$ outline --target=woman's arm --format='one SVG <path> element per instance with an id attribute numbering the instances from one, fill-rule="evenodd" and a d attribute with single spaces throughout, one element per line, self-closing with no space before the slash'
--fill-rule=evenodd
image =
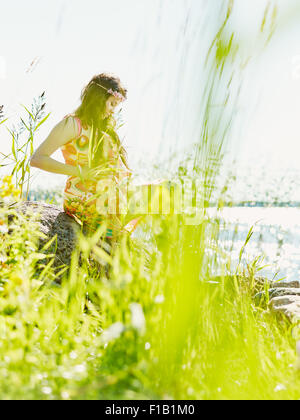
<path id="1" fill-rule="evenodd" d="M 50 157 L 55 151 L 73 139 L 78 136 L 76 121 L 71 117 L 66 118 L 61 121 L 54 127 L 46 139 L 37 149 L 30 159 L 30 165 L 49 172 L 71 176 L 78 176 L 78 169 L 74 166 L 58 162 Z"/>

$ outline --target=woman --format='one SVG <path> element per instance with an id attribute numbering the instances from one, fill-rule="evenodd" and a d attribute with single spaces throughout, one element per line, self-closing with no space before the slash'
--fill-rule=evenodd
<path id="1" fill-rule="evenodd" d="M 119 78 L 109 74 L 103 73 L 93 77 L 81 93 L 81 104 L 74 113 L 68 115 L 54 127 L 50 134 L 34 153 L 30 161 L 31 165 L 49 172 L 63 174 L 68 176 L 64 194 L 64 211 L 87 227 L 91 231 L 95 231 L 100 224 L 105 222 L 107 226 L 106 237 L 110 242 L 126 232 L 133 232 L 140 218 L 132 220 L 129 224 L 124 226 L 120 212 L 119 205 L 120 196 L 127 194 L 126 185 L 132 174 L 128 166 L 126 152 L 116 132 L 116 122 L 113 116 L 115 108 L 127 98 L 127 91 L 122 85 Z M 61 149 L 65 160 L 65 164 L 58 162 L 50 157 L 59 148 Z M 116 212 L 107 211 L 112 201 L 115 205 Z M 114 197 L 107 196 L 107 190 L 114 193 Z M 107 180 L 111 181 L 108 186 L 112 185 L 116 188 L 108 188 Z"/>

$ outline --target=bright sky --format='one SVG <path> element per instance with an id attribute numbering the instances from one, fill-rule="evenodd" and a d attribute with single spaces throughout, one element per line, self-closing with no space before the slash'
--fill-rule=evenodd
<path id="1" fill-rule="evenodd" d="M 196 120 L 196 101 L 201 101 L 197 84 L 201 79 L 196 64 L 207 50 L 207 41 L 217 27 L 219 14 L 218 6 L 225 3 L 219 0 L 87 0 L 83 2 L 79 0 L 11 0 L 1 4 L 0 27 L 0 103 L 6 105 L 6 113 L 12 119 L 21 112 L 20 104 L 30 104 L 33 98 L 45 90 L 48 110 L 52 114 L 35 139 L 35 147 L 40 144 L 59 120 L 78 106 L 81 90 L 94 74 L 109 71 L 117 74 L 128 88 L 129 94 L 123 110 L 125 126 L 122 130 L 132 166 L 139 160 L 147 161 L 156 156 L 164 156 L 191 142 L 193 129 L 190 124 Z M 241 42 L 241 53 L 252 58 L 245 75 L 245 81 L 237 116 L 237 122 L 232 140 L 231 156 L 237 156 L 242 163 L 257 162 L 269 162 L 273 168 L 291 166 L 297 169 L 300 146 L 298 130 L 298 111 L 300 103 L 300 29 L 298 23 L 300 12 L 298 0 L 278 0 L 279 10 L 278 27 L 269 45 L 263 50 L 257 35 L 266 0 L 236 0 L 231 24 Z M 65 176 L 43 174 L 39 171 L 35 183 L 48 186 L 64 182 Z M 0 137 L 2 151 L 8 151 L 9 144 L 2 127 Z M 39 61 L 30 73 L 25 73 L 32 61 L 37 56 Z M 57 153 L 55 157 L 61 160 L 61 154 Z"/>
<path id="2" fill-rule="evenodd" d="M 300 13 L 300 5 L 298 0 L 277 0 L 279 13 L 275 32 L 269 44 L 260 53 L 256 53 L 257 59 L 249 63 L 248 73 L 245 81 L 243 106 L 246 114 L 250 108 L 249 118 L 241 118 L 242 126 L 241 157 L 245 162 L 249 159 L 260 161 L 273 167 L 299 169 L 300 140 L 299 125 L 300 95 L 300 29 L 299 25 Z M 254 50 L 256 41 L 254 15 L 244 7 L 240 7 L 240 11 L 236 9 L 234 25 L 241 36 L 241 40 L 247 48 L 245 55 Z M 259 0 L 246 0 L 258 14 L 263 8 L 263 2 Z M 239 0 L 239 4 L 244 0 Z"/>
<path id="3" fill-rule="evenodd" d="M 109 71 L 117 74 L 128 88 L 128 100 L 124 106 L 124 119 L 126 123 L 124 135 L 131 161 L 153 157 L 164 149 L 175 146 L 170 142 L 161 147 L 163 132 L 166 128 L 166 119 L 178 121 L 174 112 L 176 104 L 178 87 L 174 83 L 179 67 L 185 42 L 190 42 L 189 30 L 185 39 L 180 39 L 180 33 L 185 23 L 187 13 L 192 9 L 194 25 L 198 23 L 201 11 L 198 0 L 126 0 L 110 0 L 109 2 L 100 0 L 55 0 L 47 1 L 29 0 L 25 2 L 13 0 L 1 5 L 0 28 L 0 35 L 6 42 L 1 44 L 0 53 L 6 63 L 6 77 L 0 78 L 1 102 L 8 106 L 7 112 L 12 116 L 20 112 L 19 103 L 30 104 L 33 97 L 46 90 L 48 109 L 52 112 L 51 117 L 40 132 L 36 140 L 37 146 L 44 139 L 56 122 L 79 105 L 79 98 L 81 90 L 94 74 L 104 71 Z M 24 73 L 35 56 L 41 59 L 32 73 Z M 43 183 L 46 175 L 39 173 L 38 182 Z M 52 174 L 49 183 L 62 178 Z M 9 143 L 6 139 L 1 146 L 5 149 Z M 54 157 L 61 158 L 61 154 L 57 153 Z M 189 66 L 188 62 L 181 70 Z"/>

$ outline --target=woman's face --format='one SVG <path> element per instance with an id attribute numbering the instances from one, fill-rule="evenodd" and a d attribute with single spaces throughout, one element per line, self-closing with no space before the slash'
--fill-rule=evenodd
<path id="1" fill-rule="evenodd" d="M 115 97 L 112 95 L 107 99 L 106 103 L 105 116 L 106 118 L 112 114 L 117 106 L 121 103 L 121 101 L 120 99 Z"/>

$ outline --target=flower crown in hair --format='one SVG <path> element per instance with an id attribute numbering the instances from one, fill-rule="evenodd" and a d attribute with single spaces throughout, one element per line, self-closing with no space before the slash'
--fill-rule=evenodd
<path id="1" fill-rule="evenodd" d="M 125 101 L 125 99 L 123 95 L 117 91 L 111 90 L 113 89 L 108 89 L 98 83 L 95 82 L 95 84 L 106 90 L 110 95 L 112 95 L 117 98 L 121 100 L 121 101 Z"/>

